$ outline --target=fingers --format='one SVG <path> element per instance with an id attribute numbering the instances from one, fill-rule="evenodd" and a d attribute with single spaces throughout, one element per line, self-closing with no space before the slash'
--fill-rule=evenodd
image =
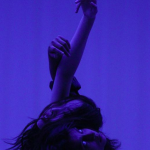
<path id="1" fill-rule="evenodd" d="M 90 3 L 93 7 L 97 8 L 97 7 L 96 3 L 92 2 Z"/>
<path id="2" fill-rule="evenodd" d="M 53 46 L 49 46 L 48 49 L 48 55 L 50 59 L 53 58 L 54 58 L 54 59 L 59 61 L 62 57 L 64 54 L 64 52 L 60 51 L 60 50 Z"/>
<path id="3" fill-rule="evenodd" d="M 79 9 L 81 5 L 81 2 L 77 4 L 76 7 L 75 13 L 78 13 Z"/>
<path id="4" fill-rule="evenodd" d="M 97 4 L 97 0 L 92 0 L 91 2 L 95 3 L 96 4 Z"/>
<path id="5" fill-rule="evenodd" d="M 66 43 L 68 46 L 70 50 L 71 48 L 69 41 L 64 38 L 63 37 L 59 35 L 58 37 L 60 37 L 65 43 L 66 41 Z"/>
<path id="6" fill-rule="evenodd" d="M 60 39 L 57 39 L 53 41 L 52 40 L 52 45 L 58 49 L 59 50 L 63 52 L 68 56 L 70 56 L 69 51 L 68 45 L 65 43 L 67 42 L 65 42 L 59 38 Z"/>
<path id="7" fill-rule="evenodd" d="M 79 9 L 81 5 L 81 0 L 77 0 L 75 1 L 76 7 L 75 13 L 78 13 Z"/>
<path id="8" fill-rule="evenodd" d="M 97 5 L 97 0 L 77 0 L 75 1 L 76 7 L 75 13 L 79 13 L 78 12 L 80 8 L 83 3 L 90 3 L 91 5 L 92 6 L 96 8 L 97 8 L 96 3 Z"/>
<path id="9" fill-rule="evenodd" d="M 76 0 L 75 3 L 76 4 L 80 3 L 82 1 L 80 0 Z"/>
<path id="10" fill-rule="evenodd" d="M 75 0 L 75 3 L 77 3 L 81 2 L 81 0 Z"/>
<path id="11" fill-rule="evenodd" d="M 48 49 L 48 53 L 49 57 L 55 58 L 56 59 L 60 59 L 63 55 L 64 54 L 69 57 L 70 55 L 69 50 L 70 52 L 70 43 L 64 38 L 60 36 L 56 37 L 58 38 L 54 38 L 56 39 L 52 41 L 51 44 Z"/>
<path id="12" fill-rule="evenodd" d="M 93 2 L 89 3 L 92 5 L 90 6 L 94 8 L 92 9 L 96 14 L 98 12 L 97 5 L 97 4 Z"/>

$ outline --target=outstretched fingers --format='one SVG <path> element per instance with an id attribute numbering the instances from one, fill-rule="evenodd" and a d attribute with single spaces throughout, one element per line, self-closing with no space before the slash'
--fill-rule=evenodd
<path id="1" fill-rule="evenodd" d="M 79 10 L 81 5 L 81 0 L 77 0 L 75 1 L 76 7 L 75 13 L 78 13 Z"/>
<path id="2" fill-rule="evenodd" d="M 78 13 L 79 10 L 82 5 L 83 3 L 84 5 L 89 3 L 96 11 L 97 9 L 97 0 L 76 0 L 75 2 L 76 6 L 75 13 Z"/>

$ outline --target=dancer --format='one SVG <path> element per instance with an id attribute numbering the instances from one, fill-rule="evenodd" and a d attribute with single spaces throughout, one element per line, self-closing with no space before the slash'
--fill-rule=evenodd
<path id="1" fill-rule="evenodd" d="M 28 124 L 23 130 L 21 134 L 17 137 L 15 142 L 10 149 L 17 150 L 116 150 L 120 145 L 117 140 L 112 140 L 105 136 L 101 129 L 103 124 L 102 120 L 102 116 L 100 110 L 96 105 L 93 100 L 83 95 L 79 95 L 78 91 L 80 88 L 79 84 L 74 76 L 74 75 L 79 64 L 91 29 L 95 20 L 97 12 L 97 0 L 76 0 L 76 14 L 81 6 L 83 11 L 83 16 L 75 33 L 70 43 L 63 36 L 59 36 L 51 42 L 51 44 L 48 49 L 49 61 L 51 75 L 54 81 L 53 85 L 51 84 L 52 91 L 51 102 L 48 106 L 46 106 L 37 119 L 35 119 Z"/>

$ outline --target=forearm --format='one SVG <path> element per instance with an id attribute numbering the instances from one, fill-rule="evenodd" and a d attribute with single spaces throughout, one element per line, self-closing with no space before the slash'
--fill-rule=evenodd
<path id="1" fill-rule="evenodd" d="M 57 69 L 56 75 L 57 74 L 67 77 L 73 77 L 78 66 L 80 62 L 87 40 L 92 27 L 95 19 L 89 19 L 88 17 L 84 16 L 83 16 L 75 33 L 70 43 L 71 44 L 70 57 L 68 57 L 64 56 L 61 61 Z"/>

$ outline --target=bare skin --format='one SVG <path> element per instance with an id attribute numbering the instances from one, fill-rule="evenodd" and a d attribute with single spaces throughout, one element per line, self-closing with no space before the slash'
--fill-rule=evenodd
<path id="1" fill-rule="evenodd" d="M 57 59 L 57 57 L 59 61 L 55 64 L 55 66 L 52 65 L 52 59 L 50 61 L 50 72 L 52 72 L 54 67 L 54 72 L 52 74 L 52 78 L 54 79 L 54 83 L 51 98 L 51 102 L 54 102 L 59 101 L 69 96 L 70 92 L 71 85 L 73 77 L 77 69 L 83 54 L 87 40 L 95 20 L 97 12 L 97 1 L 95 0 L 78 0 L 74 3 L 76 3 L 76 11 L 77 13 L 81 5 L 83 13 L 83 16 L 74 35 L 73 36 L 70 43 L 69 43 L 67 39 L 66 39 L 61 36 L 59 36 L 52 41 L 48 51 L 49 51 L 49 58 L 53 58 L 55 58 L 53 60 Z"/>
<path id="2" fill-rule="evenodd" d="M 53 80 L 54 80 L 56 74 L 57 68 L 61 60 L 64 55 L 69 57 L 70 55 L 71 47 L 72 49 L 71 45 L 68 40 L 63 37 L 59 35 L 58 37 L 57 37 L 53 40 L 48 48 L 49 65 L 50 73 Z M 76 6 L 75 13 L 79 13 L 78 12 L 81 6 L 83 11 L 84 16 L 86 16 L 91 22 L 95 21 L 91 19 L 94 19 L 96 17 L 97 11 L 97 0 L 76 0 L 75 2 Z M 84 45 L 86 43 L 81 40 L 87 40 L 85 39 L 87 38 L 80 40 L 83 42 L 79 44 L 83 47 L 84 50 L 84 46 L 82 46 L 82 44 Z M 88 27 L 89 29 L 86 30 L 90 30 L 90 28 L 91 27 Z"/>
<path id="3" fill-rule="evenodd" d="M 76 7 L 76 12 L 75 10 L 76 14 L 82 6 L 83 16 L 75 33 L 70 43 L 69 44 L 68 40 L 61 36 L 59 36 L 52 41 L 50 46 L 49 47 L 48 52 L 49 56 L 50 72 L 53 80 L 54 78 L 55 80 L 54 85 L 53 87 L 51 101 L 54 102 L 58 101 L 64 98 L 69 96 L 70 89 L 72 80 L 75 73 L 77 69 L 83 54 L 86 43 L 90 32 L 94 23 L 96 17 L 97 11 L 97 0 L 77 0 L 75 1 Z M 90 129 L 84 129 L 80 130 L 80 131 L 76 129 L 70 129 L 70 138 L 74 148 L 77 150 L 104 150 L 105 144 L 106 144 L 106 140 L 105 136 L 101 133 Z M 56 112 L 57 116 L 55 117 L 53 121 L 55 121 L 61 117 L 63 117 L 63 113 L 60 114 L 60 112 L 64 112 L 66 108 L 73 109 L 74 109 L 81 106 L 82 102 L 78 100 L 73 100 L 60 107 L 56 107 L 52 108 L 52 111 Z"/>

